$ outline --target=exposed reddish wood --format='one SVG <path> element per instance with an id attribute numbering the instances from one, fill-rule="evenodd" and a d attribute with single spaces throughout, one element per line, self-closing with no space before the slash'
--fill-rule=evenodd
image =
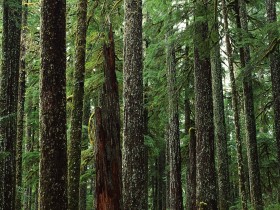
<path id="1" fill-rule="evenodd" d="M 118 209 L 122 209 L 122 195 L 121 191 L 122 187 L 121 176 L 121 161 L 120 138 L 120 124 L 118 87 L 115 70 L 115 59 L 114 44 L 112 28 L 110 26 L 109 39 L 109 44 L 104 44 L 103 50 L 104 56 L 104 70 L 105 82 L 104 84 L 101 102 L 101 108 L 97 107 L 95 112 L 96 118 L 96 195 L 97 209 L 101 210 Z"/>

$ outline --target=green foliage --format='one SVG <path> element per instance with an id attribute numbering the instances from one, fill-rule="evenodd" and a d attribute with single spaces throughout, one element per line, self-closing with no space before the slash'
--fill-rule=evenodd
<path id="1" fill-rule="evenodd" d="M 188 156 L 188 146 L 189 138 L 184 129 L 184 101 L 187 96 L 191 104 L 191 119 L 194 120 L 194 87 L 193 65 L 194 61 L 193 48 L 194 24 L 193 12 L 194 8 L 193 2 L 176 1 L 146 0 L 143 4 L 143 29 L 144 51 L 143 55 L 144 63 L 144 88 L 145 108 L 148 113 L 148 131 L 145 136 L 145 141 L 149 154 L 149 177 L 155 176 L 158 172 L 154 166 L 157 159 L 164 150 L 166 139 L 165 135 L 168 122 L 168 112 L 166 66 L 166 47 L 169 42 L 174 42 L 176 53 L 177 85 L 176 91 L 178 91 L 181 147 L 182 165 L 182 177 L 186 177 L 187 170 L 186 163 Z M 258 142 L 263 192 L 267 209 L 280 209 L 279 205 L 274 204 L 276 192 L 274 188 L 276 182 L 279 178 L 276 169 L 276 143 L 273 134 L 273 114 L 270 75 L 268 64 L 268 56 L 276 47 L 268 45 L 267 33 L 272 29 L 278 29 L 279 23 L 267 24 L 265 14 L 265 2 L 259 0 L 248 3 L 249 34 L 236 28 L 234 9 L 232 3 L 228 2 L 231 43 L 233 47 L 233 54 L 240 105 L 242 108 L 242 83 L 246 70 L 240 68 L 239 47 L 249 44 L 252 53 L 250 66 L 253 71 L 253 80 L 255 103 Z M 114 33 L 116 66 L 119 89 L 121 117 L 124 109 L 122 100 L 123 78 L 122 72 L 123 64 L 123 0 L 111 0 L 109 1 L 89 1 L 86 55 L 85 96 L 90 99 L 92 108 L 99 104 L 99 94 L 104 82 L 103 65 L 103 45 L 106 40 L 108 22 L 112 24 Z M 26 64 L 27 73 L 25 103 L 26 128 L 32 133 L 24 138 L 24 153 L 23 157 L 24 177 L 24 187 L 31 186 L 35 189 L 38 184 L 39 158 L 39 95 L 40 47 L 40 4 L 34 2 L 28 5 L 28 24 Z M 233 113 L 231 105 L 231 91 L 229 86 L 226 56 L 222 53 L 225 71 L 224 75 L 225 79 L 224 99 L 228 137 L 228 149 L 230 157 L 230 177 L 233 187 L 238 188 L 237 162 Z M 73 82 L 73 73 L 75 60 L 75 43 L 77 19 L 77 11 L 76 1 L 68 0 L 67 6 L 67 97 L 72 96 Z M 94 149 L 88 142 L 88 148 L 82 151 L 81 169 L 86 169 L 80 178 L 81 182 L 90 182 L 94 177 L 95 172 L 94 165 Z M 72 107 L 71 98 L 67 102 L 67 111 L 68 117 L 67 128 L 71 130 L 69 121 Z M 88 191 L 87 200 L 88 209 L 92 209 L 93 193 Z M 220 21 L 219 26 L 222 51 L 225 50 L 224 43 L 221 39 L 224 35 L 223 26 Z M 235 197 L 235 202 L 230 209 L 241 209 L 239 198 Z M 153 183 L 149 179 L 149 191 L 151 196 L 154 188 Z M 172 29 L 170 39 L 166 42 L 165 35 Z M 196 17 L 195 21 L 205 21 L 205 17 Z M 221 11 L 218 7 L 217 18 L 221 19 Z M 0 153 L 0 161 L 8 154 Z M 2 23 L 0 25 L 0 38 L 2 38 Z M 149 206 L 153 207 L 153 198 L 151 197 Z M 0 14 L 4 13 L 1 5 L 0 7 Z M 276 37 L 276 44 L 279 44 L 279 37 Z M 240 34 L 244 35 L 244 39 L 239 39 Z M 241 108 L 241 120 L 243 120 L 243 113 Z M 243 133 L 243 143 L 245 146 L 245 137 Z M 209 19 L 213 18 L 209 10 Z M 242 153 L 246 158 L 246 149 Z M 271 183 L 273 190 L 268 187 Z M 0 42 L 0 49 L 2 49 L 2 42 Z M 2 22 L 2 14 L 0 20 Z"/>

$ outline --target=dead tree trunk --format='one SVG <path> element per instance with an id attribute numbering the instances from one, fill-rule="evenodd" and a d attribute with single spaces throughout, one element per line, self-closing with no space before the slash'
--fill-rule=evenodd
<path id="1" fill-rule="evenodd" d="M 96 192 L 96 204 L 98 210 L 122 209 L 122 179 L 121 172 L 122 168 L 120 142 L 120 111 L 119 104 L 118 85 L 115 70 L 115 57 L 114 42 L 112 29 L 110 26 L 109 39 L 109 44 L 104 44 L 103 48 L 104 58 L 104 72 L 105 80 L 101 100 L 101 108 L 97 107 L 95 115 L 96 115 Z"/>

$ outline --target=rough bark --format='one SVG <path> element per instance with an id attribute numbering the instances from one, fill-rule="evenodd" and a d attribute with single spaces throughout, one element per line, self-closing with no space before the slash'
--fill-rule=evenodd
<path id="1" fill-rule="evenodd" d="M 146 158 L 143 158 L 145 154 L 145 149 L 143 131 L 143 77 L 142 73 L 143 69 L 142 52 L 142 0 L 125 0 L 124 6 L 125 14 L 124 46 L 124 135 L 123 177 L 123 185 L 124 209 L 148 209 L 147 194 L 147 184 Z"/>
<path id="2" fill-rule="evenodd" d="M 196 196 L 198 208 L 209 210 L 217 209 L 216 180 L 214 152 L 214 135 L 213 112 L 212 86 L 211 79 L 211 72 L 210 51 L 208 34 L 208 23 L 206 19 L 201 19 L 201 17 L 206 17 L 208 12 L 208 4 L 205 0 L 200 0 L 195 2 L 194 15 L 195 19 L 194 32 L 194 57 L 195 87 L 194 85 L 195 93 L 195 109 L 196 117 L 195 121 L 196 131 L 196 138 L 197 142 L 196 147 L 196 161 L 197 167 L 196 178 L 197 182 L 196 189 Z"/>
<path id="3" fill-rule="evenodd" d="M 41 11 L 41 63 L 40 86 L 40 147 L 41 151 L 40 158 L 40 171 L 39 180 L 40 184 L 39 195 L 39 208 L 43 210 L 58 209 L 63 210 L 67 210 L 67 151 L 66 128 L 66 74 L 66 42 L 65 38 L 66 26 L 65 16 L 66 6 L 65 0 L 43 0 Z"/>
<path id="4" fill-rule="evenodd" d="M 115 69 L 115 55 L 114 42 L 112 29 L 110 26 L 109 39 L 109 43 L 103 45 L 104 63 L 104 72 L 105 80 L 101 100 L 101 108 L 96 108 L 96 182 L 96 201 L 97 209 L 101 210 L 118 209 L 123 209 L 122 204 L 122 191 L 121 168 L 122 164 L 121 159 L 120 136 L 120 112 L 119 103 L 118 86 Z"/>
<path id="5" fill-rule="evenodd" d="M 86 44 L 87 20 L 87 0 L 79 0 L 78 2 L 76 38 L 76 53 L 74 75 L 73 84 L 74 82 L 73 97 L 72 101 L 73 103 L 73 107 L 71 115 L 70 146 L 69 144 L 68 159 L 68 210 L 77 210 L 79 207 L 80 167 L 81 163 L 81 151 L 82 129 L 83 106 L 84 90 L 84 82 L 85 66 Z"/>
<path id="6" fill-rule="evenodd" d="M 25 67 L 26 47 L 27 23 L 28 9 L 27 5 L 25 5 L 22 14 L 22 25 L 21 42 L 20 63 L 19 82 L 18 91 L 17 118 L 17 132 L 16 153 L 16 198 L 15 209 L 21 209 L 22 205 L 21 196 L 23 191 L 22 190 L 22 145 L 24 133 L 24 114 L 25 92 L 25 83 L 26 71 Z M 26 4 L 29 1 L 25 1 Z"/>
<path id="7" fill-rule="evenodd" d="M 188 200 L 187 205 L 187 209 L 191 210 L 195 210 L 197 209 L 196 202 L 196 138 L 195 129 L 191 127 L 187 130 L 189 130 L 190 141 L 189 142 L 189 160 L 188 169 L 187 186 L 188 186 L 187 190 Z"/>
<path id="8" fill-rule="evenodd" d="M 0 75 L 0 142 L 0 150 L 1 154 L 0 163 L 0 178 L 1 182 L 0 189 L 0 208 L 7 210 L 15 209 L 16 179 L 16 144 L 17 112 L 18 86 L 19 70 L 21 26 L 21 0 L 3 0 L 3 22 L 2 45 L 2 63 Z"/>
<path id="9" fill-rule="evenodd" d="M 246 135 L 247 149 L 248 165 L 249 173 L 250 195 L 252 204 L 255 210 L 262 210 L 263 208 L 262 194 L 260 177 L 260 173 L 258 157 L 258 153 L 256 133 L 256 126 L 254 110 L 254 104 L 252 84 L 252 68 L 250 65 L 250 52 L 249 45 L 247 44 L 240 49 L 240 56 L 241 66 L 244 72 L 243 85 L 244 108 L 245 118 Z M 238 0 L 239 14 L 237 14 L 237 19 L 239 15 L 241 29 L 243 30 L 243 34 L 240 37 L 240 41 L 242 41 L 244 37 L 243 36 L 244 34 L 248 34 L 248 24 L 246 6 L 246 2 L 243 0 Z"/>
<path id="10" fill-rule="evenodd" d="M 167 149 L 169 152 L 169 173 L 170 179 L 168 184 L 170 185 L 169 189 L 170 191 L 169 195 L 170 203 L 170 209 L 182 209 L 183 207 L 182 195 L 181 176 L 181 162 L 180 147 L 179 128 L 179 124 L 178 101 L 178 92 L 176 88 L 176 63 L 175 50 L 174 43 L 167 43 L 167 77 L 168 99 L 168 109 L 169 121 L 168 119 L 169 127 L 169 146 Z M 169 42 L 169 34 L 166 37 L 167 42 Z"/>
<path id="11" fill-rule="evenodd" d="M 80 187 L 79 194 L 80 198 L 79 209 L 81 210 L 85 210 L 87 205 L 87 181 L 84 181 L 80 182 Z M 90 99 L 86 97 L 85 98 L 84 102 L 83 115 L 83 125 L 87 127 L 88 123 L 90 116 Z M 82 143 L 81 147 L 82 151 L 87 149 L 89 140 L 88 139 L 88 129 L 86 128 L 87 129 L 82 129 Z M 83 166 L 85 167 L 81 169 L 81 177 L 86 172 L 87 168 L 87 166 Z"/>
<path id="12" fill-rule="evenodd" d="M 238 102 L 238 95 L 237 90 L 234 73 L 232 49 L 231 45 L 230 40 L 228 25 L 228 13 L 225 0 L 222 0 L 222 8 L 224 25 L 225 35 L 225 39 L 226 49 L 229 66 L 230 80 L 232 95 L 232 105 L 234 114 L 235 136 L 236 145 L 237 157 L 238 172 L 239 184 L 239 192 L 241 200 L 242 208 L 243 210 L 247 210 L 248 209 L 247 204 L 247 195 L 245 185 L 246 181 L 245 176 L 243 159 L 242 150 L 242 142 L 240 126 L 240 120 Z"/>
<path id="13" fill-rule="evenodd" d="M 24 153 L 27 154 L 33 151 L 32 135 L 34 135 L 34 129 L 32 126 L 31 113 L 28 113 L 27 111 L 25 118 L 25 149 Z M 30 210 L 31 208 L 31 196 L 32 190 L 31 186 L 27 185 L 25 181 L 24 190 L 23 210 Z M 25 175 L 24 180 L 27 180 L 28 174 L 27 172 L 30 170 L 30 166 L 26 164 L 25 164 L 23 168 L 23 170 Z M 26 103 L 27 107 L 33 107 L 33 100 L 31 99 L 27 100 L 26 99 Z"/>
<path id="14" fill-rule="evenodd" d="M 277 44 L 274 49 L 274 50 L 269 56 L 270 62 L 271 78 L 272 86 L 272 90 L 274 106 L 274 130 L 277 146 L 277 151 L 278 171 L 278 175 L 280 175 L 280 98 L 279 94 L 280 90 L 280 55 L 279 44 Z M 274 0 L 267 0 L 266 3 L 267 15 L 267 19 L 268 23 L 273 24 L 277 23 L 276 6 L 276 1 Z M 275 41 L 276 37 L 279 37 L 279 34 L 277 26 L 275 24 L 274 28 L 271 28 L 268 33 L 269 43 L 271 44 Z M 280 180 L 278 183 L 278 202 L 280 202 Z"/>
<path id="15" fill-rule="evenodd" d="M 166 196 L 165 198 L 165 193 L 166 181 L 164 180 L 165 174 L 165 145 L 163 149 L 162 147 L 158 158 L 157 172 L 158 171 L 157 181 L 158 185 L 157 198 L 157 210 L 162 210 L 166 209 L 165 204 Z"/>
<path id="16" fill-rule="evenodd" d="M 166 185 L 165 192 L 166 198 L 165 205 L 166 209 L 170 209 L 170 189 L 169 191 L 170 185 L 169 186 L 170 179 L 170 172 L 169 174 L 170 169 L 170 165 L 169 160 L 170 162 L 169 154 L 169 150 L 166 148 L 169 148 L 169 126 L 167 126 L 165 132 L 165 143 L 166 147 L 165 152 L 166 171 Z"/>
<path id="17" fill-rule="evenodd" d="M 212 24 L 211 43 L 211 57 L 212 81 L 213 99 L 214 121 L 215 135 L 217 150 L 217 166 L 218 172 L 217 177 L 218 181 L 219 203 L 219 209 L 225 210 L 229 208 L 230 200 L 229 168 L 228 158 L 227 139 L 224 108 L 223 85 L 222 83 L 223 77 L 221 62 L 220 47 L 219 31 L 218 26 L 218 22 L 215 16 Z M 215 10 L 215 15 L 217 12 Z"/>

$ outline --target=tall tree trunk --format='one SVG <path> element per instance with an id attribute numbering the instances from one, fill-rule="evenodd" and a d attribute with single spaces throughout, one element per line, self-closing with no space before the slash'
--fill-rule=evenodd
<path id="1" fill-rule="evenodd" d="M 250 189 L 251 201 L 254 209 L 259 210 L 263 210 L 262 192 L 261 190 L 260 173 L 258 157 L 258 152 L 256 134 L 256 126 L 254 110 L 254 105 L 252 85 L 252 68 L 250 65 L 250 52 L 249 45 L 247 44 L 240 49 L 240 53 L 241 67 L 244 68 L 243 89 L 244 104 L 245 120 L 246 131 L 247 149 L 248 162 L 249 176 Z M 240 26 L 244 33 L 248 34 L 248 24 L 246 6 L 246 2 L 243 0 L 238 0 L 239 13 L 237 17 L 240 16 Z M 242 41 L 244 37 L 241 34 L 240 41 Z"/>
<path id="2" fill-rule="evenodd" d="M 28 9 L 27 5 L 25 5 L 22 14 L 22 24 L 21 45 L 21 51 L 19 79 L 18 95 L 17 114 L 17 133 L 16 154 L 16 199 L 15 208 L 17 209 L 21 209 L 22 205 L 21 196 L 22 198 L 22 193 L 23 191 L 21 190 L 22 186 L 22 145 L 24 133 L 24 114 L 25 92 L 25 82 L 26 72 L 25 68 L 26 46 L 27 24 Z M 26 3 L 28 3 L 28 0 L 26 0 L 25 4 Z"/>
<path id="3" fill-rule="evenodd" d="M 121 169 L 122 165 L 121 160 L 120 135 L 120 112 L 119 103 L 118 86 L 115 69 L 115 56 L 114 41 L 112 27 L 110 27 L 109 36 L 109 43 L 103 45 L 104 61 L 104 74 L 105 80 L 101 100 L 101 108 L 96 108 L 96 182 L 96 204 L 98 210 L 122 209 L 122 182 Z"/>
<path id="4" fill-rule="evenodd" d="M 157 202 L 157 210 L 162 210 L 166 209 L 165 205 L 165 201 L 166 199 L 165 194 L 166 180 L 164 179 L 165 175 L 165 146 L 162 148 L 160 148 L 160 151 L 158 159 L 158 168 L 157 166 L 158 175 L 157 180 L 158 178 L 158 185 Z"/>
<path id="5" fill-rule="evenodd" d="M 187 205 L 187 209 L 191 210 L 195 210 L 197 209 L 196 202 L 196 138 L 195 129 L 191 127 L 189 129 L 190 142 L 189 140 L 189 162 L 188 166 L 189 166 L 188 170 L 187 185 L 188 186 L 187 190 L 188 200 Z"/>
<path id="6" fill-rule="evenodd" d="M 143 120 L 143 79 L 142 44 L 142 0 L 125 0 L 124 6 L 125 14 L 124 50 L 124 139 L 123 176 L 124 184 L 123 182 L 124 209 L 148 209 L 147 194 L 147 170 L 146 172 L 147 159 L 143 158 L 146 154 L 145 150 L 143 130 L 144 129 Z"/>
<path id="7" fill-rule="evenodd" d="M 68 155 L 68 210 L 77 210 L 79 207 L 80 172 L 81 158 L 82 125 L 83 109 L 84 87 L 85 61 L 86 47 L 87 18 L 87 0 L 78 0 L 77 23 L 76 49 L 74 77 L 73 103 L 73 107 L 71 115 L 71 120 L 70 141 Z"/>
<path id="8" fill-rule="evenodd" d="M 165 192 L 166 198 L 165 205 L 166 209 L 170 209 L 170 189 L 169 191 L 170 187 L 169 183 L 170 181 L 170 165 L 169 150 L 166 148 L 169 148 L 169 126 L 167 126 L 165 132 L 165 143 L 166 147 L 165 152 L 166 171 L 166 185 Z"/>
<path id="9" fill-rule="evenodd" d="M 16 185 L 16 146 L 17 110 L 18 88 L 19 71 L 21 26 L 21 0 L 3 0 L 3 22 L 2 45 L 2 65 L 0 75 L 0 119 L 1 117 L 0 126 L 0 151 L 5 157 L 0 159 L 0 178 L 1 182 L 0 189 L 0 207 L 6 210 L 15 209 Z"/>
<path id="10" fill-rule="evenodd" d="M 87 202 L 87 185 L 88 185 L 87 181 L 81 181 L 80 184 L 79 197 L 80 195 L 79 209 L 82 210 L 86 210 Z M 90 99 L 86 97 L 85 98 L 83 108 L 83 125 L 87 127 L 88 123 L 90 116 Z M 88 139 L 88 129 L 83 129 L 82 132 L 82 143 L 81 147 L 82 151 L 87 149 L 89 140 Z M 87 166 L 84 166 L 81 170 L 81 176 L 84 175 L 87 169 Z"/>
<path id="11" fill-rule="evenodd" d="M 67 151 L 66 128 L 66 55 L 66 44 L 65 40 L 66 30 L 66 21 L 65 17 L 66 5 L 65 0 L 43 0 L 41 11 L 41 38 L 42 42 L 41 57 L 40 94 L 40 143 L 41 154 L 40 155 L 40 176 L 39 209 L 44 210 L 54 209 L 67 210 Z"/>
<path id="12" fill-rule="evenodd" d="M 227 137 L 225 120 L 224 107 L 224 103 L 222 77 L 223 73 L 222 72 L 221 60 L 220 49 L 220 40 L 219 36 L 218 21 L 215 16 L 212 24 L 211 43 L 211 60 L 212 78 L 213 100 L 214 120 L 215 136 L 217 148 L 217 159 L 218 179 L 219 205 L 219 209 L 228 210 L 230 202 L 230 198 L 229 193 L 230 193 L 229 174 L 228 152 L 227 145 Z M 217 8 L 214 8 L 215 10 L 214 14 L 217 14 Z"/>
<path id="13" fill-rule="evenodd" d="M 176 63 L 175 50 L 174 43 L 168 43 L 167 48 L 167 77 L 168 97 L 169 133 L 169 148 L 166 149 L 169 151 L 169 158 L 170 168 L 169 173 L 170 179 L 168 184 L 171 186 L 169 188 L 170 192 L 170 209 L 182 209 L 183 207 L 182 195 L 181 174 L 181 162 L 180 147 L 179 128 L 179 124 L 178 101 L 178 92 L 176 89 Z M 169 34 L 166 37 L 167 42 L 169 42 Z M 167 33 L 170 34 L 170 32 Z"/>
<path id="14" fill-rule="evenodd" d="M 194 13 L 195 22 L 194 29 L 194 59 L 195 63 L 194 67 L 195 77 L 195 109 L 196 117 L 195 121 L 196 131 L 196 140 L 197 138 L 196 151 L 197 168 L 196 177 L 197 182 L 196 191 L 196 197 L 199 208 L 212 210 L 217 209 L 216 180 L 214 152 L 214 135 L 213 112 L 212 86 L 211 79 L 211 73 L 210 50 L 208 34 L 208 24 L 207 19 L 201 19 L 201 17 L 207 18 L 208 10 L 208 3 L 204 0 L 199 0 L 195 2 Z"/>
<path id="15" fill-rule="evenodd" d="M 269 57 L 270 61 L 271 79 L 272 85 L 272 91 L 274 104 L 274 124 L 275 134 L 277 146 L 277 150 L 278 170 L 278 177 L 280 174 L 280 99 L 279 95 L 280 89 L 280 55 L 279 44 L 276 44 L 276 45 L 273 52 L 271 53 Z M 276 1 L 274 0 L 266 0 L 267 16 L 268 23 L 273 24 L 277 23 L 276 6 Z M 272 44 L 279 35 L 278 29 L 276 25 L 275 26 L 275 27 L 270 29 L 268 33 L 269 43 Z M 280 204 L 280 181 L 278 181 L 278 201 Z"/>
<path id="16" fill-rule="evenodd" d="M 248 209 L 247 204 L 247 196 L 245 184 L 246 183 L 244 167 L 244 163 L 242 155 L 242 141 L 241 137 L 240 120 L 239 114 L 238 99 L 238 95 L 237 90 L 234 73 L 232 49 L 231 45 L 230 40 L 228 25 L 228 13 L 226 4 L 225 0 L 222 0 L 223 19 L 224 23 L 225 36 L 226 48 L 229 66 L 230 79 L 232 95 L 232 105 L 234 114 L 235 136 L 236 143 L 237 159 L 238 168 L 239 188 L 239 192 L 241 200 L 243 210 L 247 210 Z"/>
<path id="17" fill-rule="evenodd" d="M 30 115 L 31 114 L 27 113 L 25 119 L 26 117 L 26 121 L 25 126 L 26 126 L 25 143 L 25 154 L 27 154 L 32 151 L 32 124 L 30 119 Z M 32 202 L 30 202 L 31 198 L 31 186 L 25 184 L 24 187 L 24 194 L 23 209 L 26 210 L 30 210 L 31 208 L 29 204 Z M 28 175 L 28 171 L 30 171 L 29 165 L 25 164 L 24 163 L 24 168 L 23 168 L 25 175 L 24 179 L 26 183 Z M 26 104 L 28 108 L 29 107 L 33 107 L 33 102 L 32 100 L 28 100 Z"/>

